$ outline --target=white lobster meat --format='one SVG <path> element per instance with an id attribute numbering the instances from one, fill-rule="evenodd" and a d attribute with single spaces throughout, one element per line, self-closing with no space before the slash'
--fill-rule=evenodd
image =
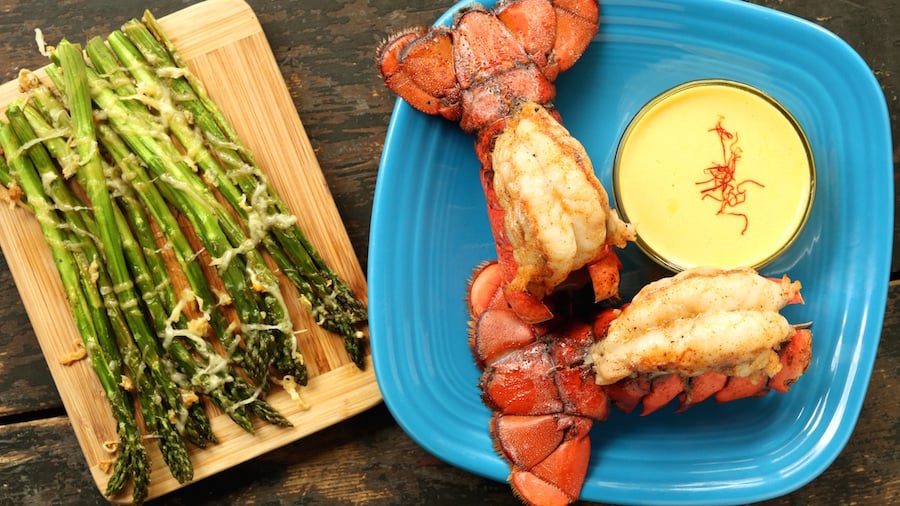
<path id="1" fill-rule="evenodd" d="M 794 334 L 795 329 L 779 311 L 788 304 L 800 302 L 800 283 L 786 279 L 771 279 L 760 276 L 752 269 L 723 270 L 711 268 L 696 268 L 645 286 L 610 325 L 607 336 L 593 346 L 591 354 L 599 385 L 611 384 L 634 374 L 651 373 L 675 373 L 690 378 L 713 370 L 729 376 L 745 377 L 762 371 L 771 378 L 782 369 L 777 349 Z"/>

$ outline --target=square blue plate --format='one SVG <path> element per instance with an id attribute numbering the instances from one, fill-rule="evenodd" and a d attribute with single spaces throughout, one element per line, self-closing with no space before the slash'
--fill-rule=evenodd
<path id="1" fill-rule="evenodd" d="M 787 395 L 774 394 L 723 405 L 704 403 L 678 415 L 670 407 L 645 418 L 617 413 L 592 429 L 592 455 L 582 499 L 627 504 L 737 504 L 763 500 L 792 492 L 822 473 L 843 449 L 854 427 L 864 399 L 880 335 L 887 292 L 893 220 L 893 184 L 890 131 L 884 96 L 866 64 L 847 44 L 829 32 L 803 20 L 743 2 L 702 0 L 662 1 L 602 1 L 600 33 L 577 64 L 558 79 L 557 106 L 567 127 L 586 147 L 601 181 L 608 189 L 615 150 L 623 130 L 641 106 L 661 92 L 683 82 L 709 77 L 741 81 L 767 92 L 790 110 L 807 133 L 817 166 L 817 194 L 811 217 L 800 239 L 764 272 L 771 275 L 786 273 L 803 282 L 806 305 L 790 307 L 785 313 L 792 322 L 813 321 L 813 361 L 808 371 Z M 400 100 L 394 110 L 384 148 L 375 195 L 368 267 L 371 342 L 377 379 L 387 405 L 403 429 L 429 452 L 453 465 L 503 482 L 509 473 L 506 463 L 494 453 L 488 429 L 490 413 L 481 403 L 477 371 L 467 346 L 466 282 L 476 264 L 496 256 L 486 216 L 473 138 L 448 121 L 418 113 Z M 631 245 L 625 252 L 624 291 L 633 290 L 647 278 L 647 263 Z M 460 3 L 437 21 L 447 25 Z"/>

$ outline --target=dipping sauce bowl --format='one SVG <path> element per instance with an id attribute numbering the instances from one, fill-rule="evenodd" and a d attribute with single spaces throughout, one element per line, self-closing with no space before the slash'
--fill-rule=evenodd
<path id="1" fill-rule="evenodd" d="M 738 82 L 719 80 L 690 81 L 663 93 L 644 106 L 627 127 L 617 151 L 613 173 L 614 196 L 619 213 L 636 227 L 639 247 L 659 264 L 674 271 L 700 266 L 728 268 L 746 267 L 761 268 L 787 249 L 803 229 L 814 200 L 816 175 L 814 161 L 805 134 L 796 120 L 784 107 L 760 90 Z"/>

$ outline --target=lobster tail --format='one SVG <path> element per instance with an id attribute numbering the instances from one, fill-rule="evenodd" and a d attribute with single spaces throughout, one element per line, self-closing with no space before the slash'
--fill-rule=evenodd
<path id="1" fill-rule="evenodd" d="M 427 114 L 438 115 L 452 121 L 458 121 L 462 113 L 459 90 L 452 62 L 452 36 L 448 29 L 434 28 L 429 30 L 413 28 L 396 34 L 379 46 L 376 58 L 376 68 L 387 86 L 418 110 Z"/>
<path id="2" fill-rule="evenodd" d="M 490 428 L 497 450 L 510 465 L 509 481 L 516 492 L 528 504 L 565 504 L 576 500 L 586 474 L 590 453 L 589 431 L 594 422 L 608 419 L 611 405 L 627 414 L 641 407 L 641 416 L 648 415 L 678 399 L 678 412 L 711 398 L 720 403 L 767 394 L 770 390 L 784 392 L 804 373 L 810 362 L 811 331 L 795 328 L 764 351 L 775 354 L 775 366 L 759 360 L 755 370 L 737 367 L 730 356 L 711 357 L 710 370 L 679 369 L 678 364 L 670 364 L 672 372 L 663 371 L 652 347 L 643 346 L 640 353 L 628 356 L 629 373 L 613 382 L 601 381 L 595 371 L 605 368 L 604 358 L 618 353 L 616 346 L 628 348 L 630 344 L 612 335 L 625 325 L 639 337 L 654 330 L 646 325 L 665 325 L 654 319 L 651 323 L 642 319 L 650 315 L 682 320 L 686 311 L 698 313 L 687 317 L 704 325 L 723 321 L 700 318 L 727 308 L 744 317 L 747 303 L 754 306 L 752 313 L 799 302 L 798 284 L 787 282 L 785 290 L 749 271 L 692 271 L 648 285 L 646 292 L 621 308 L 599 310 L 589 324 L 558 315 L 548 322 L 532 326 L 512 311 L 501 282 L 502 268 L 493 262 L 476 269 L 467 295 L 473 321 L 470 341 L 476 361 L 483 371 L 480 382 L 484 403 L 494 411 Z M 723 290 L 738 290 L 737 300 L 716 300 L 717 308 L 706 307 L 702 301 L 693 300 L 696 307 L 668 306 L 680 296 L 696 299 L 696 289 L 708 294 Z M 732 335 L 734 327 L 702 329 L 701 333 L 747 342 L 759 341 L 760 335 Z"/>
<path id="3" fill-rule="evenodd" d="M 378 48 L 376 66 L 386 85 L 419 111 L 457 121 L 462 129 L 475 135 L 488 214 L 503 274 L 504 291 L 512 309 L 530 324 L 550 320 L 554 310 L 545 303 L 546 297 L 572 273 L 588 267 L 598 300 L 617 296 L 619 268 L 606 253 L 607 243 L 621 247 L 635 235 L 610 209 L 608 195 L 596 177 L 584 148 L 560 125 L 558 113 L 550 106 L 557 92 L 553 83 L 559 73 L 571 67 L 587 48 L 598 30 L 599 8 L 596 0 L 503 0 L 492 10 L 475 3 L 457 13 L 452 26 L 405 30 L 392 36 Z M 518 162 L 531 155 L 536 163 L 527 166 Z M 534 180 L 530 188 L 515 183 Z M 547 218 L 557 227 L 550 230 Z M 519 173 L 527 167 L 529 175 Z"/>

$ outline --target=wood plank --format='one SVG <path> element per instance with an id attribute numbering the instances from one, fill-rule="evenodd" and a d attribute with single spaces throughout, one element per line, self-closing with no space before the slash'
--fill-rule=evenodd
<path id="1" fill-rule="evenodd" d="M 306 135 L 259 22 L 250 7 L 241 0 L 209 0 L 162 18 L 160 22 L 238 131 L 319 252 L 364 301 L 366 293 L 365 278 Z M 70 315 L 52 257 L 35 220 L 26 209 L 0 206 L 0 243 L 48 366 L 98 488 L 104 489 L 108 477 L 99 464 L 109 457 L 102 448 L 102 442 L 115 439 L 115 425 L 88 360 L 65 367 L 57 360 L 71 349 L 78 334 Z M 365 370 L 356 369 L 343 349 L 340 338 L 318 329 L 293 293 L 288 292 L 289 309 L 297 330 L 304 330 L 300 344 L 309 365 L 310 383 L 301 394 L 313 408 L 304 412 L 282 391 L 273 391 L 267 399 L 296 426 L 285 430 L 259 423 L 255 435 L 246 434 L 222 413 L 212 412 L 212 426 L 221 443 L 205 450 L 192 450 L 196 481 L 298 439 L 369 408 L 381 400 L 370 359 Z M 180 487 L 165 468 L 155 445 L 147 445 L 153 464 L 150 498 L 155 497 Z M 15 81 L 0 86 L 0 108 L 19 95 Z M 128 495 L 112 498 L 116 501 L 128 501 Z"/>
<path id="2" fill-rule="evenodd" d="M 49 372 L 47 365 L 39 351 L 35 336 L 27 317 L 24 307 L 13 282 L 5 259 L 0 254 L 0 335 L 0 420 L 9 417 L 29 416 L 29 412 L 47 410 L 61 410 L 62 404 Z"/>
<path id="3" fill-rule="evenodd" d="M 50 504 L 63 502 L 67 504 L 97 504 L 103 499 L 94 485 L 92 475 L 86 471 L 84 458 L 73 436 L 73 430 L 68 417 L 58 416 L 7 425 L 0 425 L 0 440 L 12 442 L 5 446 L 0 462 L 3 477 L 0 498 L 1 504 Z"/>

